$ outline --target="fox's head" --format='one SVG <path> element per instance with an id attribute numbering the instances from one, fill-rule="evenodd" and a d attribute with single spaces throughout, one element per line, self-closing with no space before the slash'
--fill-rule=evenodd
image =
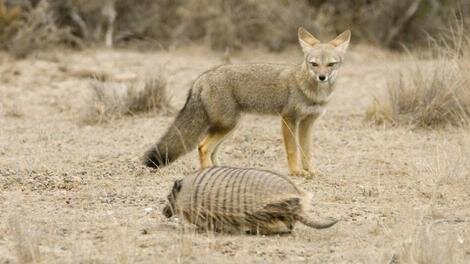
<path id="1" fill-rule="evenodd" d="M 328 82 L 332 83 L 336 78 L 337 71 L 343 61 L 345 53 L 349 45 L 351 33 L 348 29 L 327 43 L 322 43 L 301 26 L 298 30 L 298 38 L 304 54 L 304 63 L 309 75 L 319 83 Z"/>

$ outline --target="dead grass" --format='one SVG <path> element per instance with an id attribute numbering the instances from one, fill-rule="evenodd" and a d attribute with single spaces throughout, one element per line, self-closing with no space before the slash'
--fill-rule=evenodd
<path id="1" fill-rule="evenodd" d="M 366 119 L 370 120 L 379 125 L 386 123 L 397 125 L 406 125 L 414 127 L 429 128 L 452 126 L 462 127 L 468 125 L 470 121 L 470 76 L 467 72 L 470 68 L 470 40 L 466 35 L 464 22 L 455 17 L 448 30 L 442 32 L 437 39 L 429 38 L 429 48 L 423 52 L 410 53 L 396 65 L 391 74 L 387 74 L 387 90 L 385 96 L 375 98 L 372 104 L 366 111 Z"/>
<path id="2" fill-rule="evenodd" d="M 447 126 L 467 126 L 470 120 L 470 78 L 468 74 L 468 65 L 463 64 L 460 60 L 443 57 L 433 60 L 421 60 L 412 56 L 399 64 L 397 69 L 387 76 L 387 92 L 385 96 L 376 98 L 366 112 L 366 119 L 370 120 L 379 125 L 386 123 L 394 125 L 407 125 L 415 127 L 432 128 Z"/>
<path id="3" fill-rule="evenodd" d="M 430 58 L 420 59 L 420 55 L 411 53 L 395 67 L 387 77 L 387 91 L 385 96 L 375 98 L 366 112 L 366 119 L 370 120 L 377 124 L 389 123 L 395 125 L 408 125 L 413 127 L 432 128 L 450 126 L 464 127 L 470 123 L 470 77 L 467 73 L 470 62 L 470 40 L 466 37 L 463 23 L 457 19 L 448 32 L 444 32 L 439 39 L 431 39 L 428 52 L 432 53 Z"/>
<path id="4" fill-rule="evenodd" d="M 455 230 L 448 227 L 448 223 L 442 219 L 426 225 L 417 228 L 414 234 L 402 244 L 399 254 L 394 257 L 399 261 L 398 263 L 422 264 L 426 263 L 428 264 L 465 263 L 465 248 L 463 244 L 469 242 L 464 240 L 464 237 Z"/>
<path id="5" fill-rule="evenodd" d="M 429 203 L 420 210 L 421 216 L 416 217 L 416 228 L 412 232 L 408 238 L 399 245 L 398 253 L 393 257 L 397 263 L 465 263 L 468 261 L 468 249 L 470 245 L 467 228 L 461 228 L 465 221 L 459 213 L 455 215 L 442 210 L 439 204 L 439 200 L 443 198 L 443 191 L 444 187 L 459 183 L 464 183 L 468 173 L 469 167 L 468 158 L 468 150 L 463 148 L 451 151 L 449 151 L 445 146 L 441 146 L 436 149 L 435 159 L 417 163 L 424 165 L 415 167 L 417 173 L 422 174 L 417 176 L 431 182 L 431 191 Z"/>
<path id="6" fill-rule="evenodd" d="M 170 106 L 166 80 L 160 76 L 129 83 L 108 82 L 94 81 L 90 82 L 90 95 L 86 100 L 83 112 L 81 115 L 80 121 L 85 124 L 98 124 L 108 122 L 127 115 L 133 115 L 146 112 L 161 112 L 168 113 L 172 111 L 172 107 Z"/>
<path id="7" fill-rule="evenodd" d="M 19 215 L 15 215 L 10 217 L 9 222 L 9 226 L 10 234 L 12 238 L 13 242 L 13 251 L 15 254 L 17 263 L 36 263 L 40 262 L 40 255 L 39 244 L 37 234 L 37 232 L 32 225 L 28 225 L 23 216 Z"/>

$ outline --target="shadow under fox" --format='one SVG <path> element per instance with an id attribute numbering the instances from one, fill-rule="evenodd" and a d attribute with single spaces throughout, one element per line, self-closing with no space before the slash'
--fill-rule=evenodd
<path id="1" fill-rule="evenodd" d="M 315 174 L 316 170 L 311 163 L 311 130 L 313 122 L 325 111 L 325 107 L 333 90 L 338 70 L 343 61 L 350 38 L 350 31 L 345 31 L 333 40 L 327 43 L 322 43 L 301 27 L 298 32 L 298 38 L 304 54 L 304 58 L 301 64 L 295 65 L 263 63 L 255 64 L 223 65 L 207 71 L 199 76 L 194 82 L 189 92 L 186 103 L 164 135 L 160 139 L 158 143 L 147 152 L 144 158 L 146 166 L 157 167 L 166 165 L 195 148 L 202 136 L 206 136 L 198 146 L 201 168 L 218 165 L 217 150 L 223 140 L 235 127 L 239 120 L 242 113 L 252 113 L 278 115 L 282 117 L 282 129 L 290 173 L 296 175 Z M 298 161 L 299 151 L 301 159 L 301 167 Z M 300 149 L 296 146 L 298 141 Z"/>

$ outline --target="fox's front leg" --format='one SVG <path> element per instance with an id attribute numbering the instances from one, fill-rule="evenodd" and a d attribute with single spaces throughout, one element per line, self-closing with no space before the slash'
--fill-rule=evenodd
<path id="1" fill-rule="evenodd" d="M 297 150 L 296 137 L 298 133 L 297 130 L 297 120 L 292 118 L 282 117 L 282 130 L 285 146 L 287 157 L 288 162 L 289 170 L 292 175 L 301 175 L 301 170 L 299 169 L 297 157 Z"/>
<path id="2" fill-rule="evenodd" d="M 315 120 L 317 116 L 309 116 L 300 121 L 299 126 L 299 136 L 300 152 L 302 164 L 303 169 L 309 173 L 309 174 L 314 175 L 318 174 L 317 170 L 312 164 L 312 157 L 311 153 L 312 149 L 312 127 Z"/>

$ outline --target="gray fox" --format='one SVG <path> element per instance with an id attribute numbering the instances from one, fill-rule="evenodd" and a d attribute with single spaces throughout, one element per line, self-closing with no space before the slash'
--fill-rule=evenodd
<path id="1" fill-rule="evenodd" d="M 268 63 L 223 65 L 204 72 L 194 82 L 187 97 L 186 103 L 159 142 L 145 154 L 144 161 L 147 166 L 158 167 L 166 165 L 196 147 L 200 139 L 205 136 L 198 146 L 201 168 L 218 165 L 217 150 L 223 140 L 236 125 L 242 113 L 253 113 L 277 115 L 281 116 L 283 134 L 290 174 L 307 176 L 316 174 L 316 170 L 311 163 L 311 131 L 313 122 L 325 112 L 325 107 L 334 88 L 338 70 L 343 62 L 344 56 L 349 44 L 351 33 L 347 30 L 328 43 L 322 43 L 301 26 L 298 31 L 298 39 L 304 55 L 302 63 L 295 65 L 274 64 Z M 301 167 L 298 163 L 298 153 L 300 149 Z M 298 150 L 297 139 L 300 147 Z"/>

